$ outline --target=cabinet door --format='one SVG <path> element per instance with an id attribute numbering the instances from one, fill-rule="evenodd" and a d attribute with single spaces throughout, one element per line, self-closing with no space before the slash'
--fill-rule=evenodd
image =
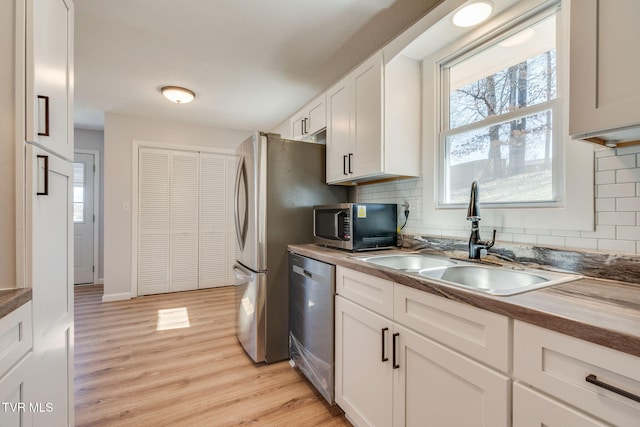
<path id="1" fill-rule="evenodd" d="M 609 424 L 604 424 L 544 395 L 538 393 L 520 384 L 514 384 L 513 391 L 513 427 L 603 427 Z"/>
<path id="2" fill-rule="evenodd" d="M 640 124 L 637 113 L 640 109 L 640 59 L 635 42 L 640 39 L 640 27 L 637 22 L 640 11 L 640 3 L 636 0 L 580 0 L 571 3 L 571 22 L 577 25 L 571 25 L 570 68 L 570 134 L 582 136 L 586 134 L 628 126 Z"/>
<path id="3" fill-rule="evenodd" d="M 27 20 L 26 89 L 26 140 L 40 144 L 40 145 L 66 159 L 73 160 L 73 84 L 71 72 L 73 65 L 73 34 L 72 30 L 73 16 L 73 4 L 71 0 L 26 0 Z"/>
<path id="4" fill-rule="evenodd" d="M 56 411 L 37 411 L 34 415 L 34 424 L 39 425 L 73 425 L 73 276 L 72 167 L 70 163 L 27 144 L 26 150 L 29 161 L 27 186 L 27 210 L 30 220 L 27 253 L 32 254 L 29 260 L 30 282 L 32 288 L 34 373 L 38 385 L 34 391 L 34 402 L 51 405 Z"/>
<path id="5" fill-rule="evenodd" d="M 28 355 L 15 366 L 3 375 L 0 375 L 0 402 L 2 402 L 2 407 L 0 410 L 0 426 L 18 426 L 23 427 L 32 426 L 33 411 L 42 408 L 46 410 L 46 406 L 40 405 L 34 400 L 33 391 L 33 354 L 28 352 Z M 54 425 L 52 424 L 43 424 L 46 425 Z"/>
<path id="6" fill-rule="evenodd" d="M 381 52 L 372 57 L 360 66 L 352 73 L 354 104 L 351 116 L 351 130 L 353 141 L 354 162 L 352 170 L 355 178 L 365 177 L 369 175 L 378 174 L 383 171 L 382 156 L 382 111 L 383 99 L 382 70 L 383 64 Z"/>
<path id="7" fill-rule="evenodd" d="M 331 88 L 327 93 L 327 133 L 326 138 L 327 142 L 326 161 L 326 177 L 327 183 L 333 183 L 350 179 L 349 161 L 353 161 L 353 155 L 351 147 L 350 108 L 351 98 L 349 93 L 350 89 L 348 79 L 344 79 Z"/>
<path id="8" fill-rule="evenodd" d="M 321 130 L 326 127 L 326 115 L 325 94 L 322 95 L 313 100 L 308 106 L 307 110 L 307 117 L 306 130 L 308 135 L 313 135 Z"/>
<path id="9" fill-rule="evenodd" d="M 303 131 L 304 129 L 304 122 L 307 118 L 300 112 L 295 115 L 290 121 L 291 131 L 291 139 L 296 140 L 303 140 L 305 135 Z"/>
<path id="10" fill-rule="evenodd" d="M 409 330 L 396 325 L 397 366 L 394 381 L 394 426 L 424 426 L 489 427 L 510 426 L 510 411 L 509 398 L 511 387 L 510 379 L 494 371 Z"/>
<path id="11" fill-rule="evenodd" d="M 372 312 L 354 304 L 338 296 L 336 300 L 336 332 L 335 341 L 336 349 L 335 372 L 335 400 L 353 422 L 359 426 L 372 426 L 387 427 L 392 425 L 393 384 L 392 379 L 393 375 L 391 350 L 392 322 Z"/>

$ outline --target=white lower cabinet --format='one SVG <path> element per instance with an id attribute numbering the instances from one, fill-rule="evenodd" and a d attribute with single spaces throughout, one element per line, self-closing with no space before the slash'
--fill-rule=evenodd
<path id="1" fill-rule="evenodd" d="M 403 286 L 371 276 L 345 269 L 339 268 L 337 272 L 336 323 L 336 401 L 355 426 L 370 426 L 505 427 L 510 425 L 510 405 L 511 381 L 509 377 L 429 338 L 418 329 L 414 331 L 399 322 L 373 310 L 390 313 L 385 308 L 393 304 L 394 288 Z M 371 293 L 350 291 L 363 289 L 368 276 L 373 294 L 384 297 L 384 303 L 372 304 Z M 347 296 L 339 295 L 344 290 Z"/>
<path id="2" fill-rule="evenodd" d="M 505 427 L 510 425 L 510 412 L 509 397 L 511 390 L 511 383 L 509 378 L 431 340 L 395 324 L 394 328 L 396 355 L 394 369 L 394 426 L 473 427 Z"/>
<path id="3" fill-rule="evenodd" d="M 640 358 L 605 347 L 519 321 L 514 321 L 514 378 L 550 396 L 551 400 L 569 406 L 612 425 L 623 427 L 640 427 Z M 526 411 L 529 406 L 536 404 L 533 399 L 522 397 L 514 404 L 514 412 Z M 527 423 L 517 424 L 514 417 L 514 427 L 532 425 Z M 556 425 L 571 425 L 556 422 Z"/>
<path id="4" fill-rule="evenodd" d="M 513 389 L 513 427 L 603 427 L 608 425 L 577 411 L 558 401 L 535 391 L 521 384 L 515 383 Z"/>
<path id="5" fill-rule="evenodd" d="M 0 319 L 0 426 L 32 426 L 34 407 L 33 360 L 32 343 L 32 303 L 28 302 Z"/>
<path id="6" fill-rule="evenodd" d="M 393 373 L 391 357 L 390 338 L 393 326 L 391 321 L 345 299 L 338 296 L 336 300 L 336 335 L 335 340 L 336 348 L 335 395 L 336 403 L 344 410 L 351 422 L 358 426 L 372 426 L 387 427 L 392 425 L 393 383 Z"/>

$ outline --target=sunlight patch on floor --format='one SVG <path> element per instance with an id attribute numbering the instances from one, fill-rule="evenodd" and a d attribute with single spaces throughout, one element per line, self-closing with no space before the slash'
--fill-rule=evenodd
<path id="1" fill-rule="evenodd" d="M 182 308 L 162 309 L 158 310 L 157 325 L 156 331 L 166 330 L 186 328 L 190 327 L 188 312 L 187 308 L 183 307 Z"/>

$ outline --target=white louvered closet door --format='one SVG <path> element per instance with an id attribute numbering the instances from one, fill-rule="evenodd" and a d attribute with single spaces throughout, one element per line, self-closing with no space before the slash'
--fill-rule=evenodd
<path id="1" fill-rule="evenodd" d="M 139 149 L 138 186 L 138 294 L 143 295 L 169 292 L 170 244 L 170 211 L 169 206 L 170 172 L 170 151 L 147 148 Z"/>
<path id="2" fill-rule="evenodd" d="M 171 254 L 170 283 L 169 292 L 198 289 L 198 231 L 199 227 L 198 214 L 199 195 L 198 156 L 198 152 L 171 151 L 170 183 L 170 226 L 171 230 L 170 237 Z"/>
<path id="3" fill-rule="evenodd" d="M 234 246 L 228 247 L 228 236 L 226 222 L 230 205 L 227 200 L 228 187 L 227 183 L 226 156 L 208 153 L 200 153 L 200 227 L 199 231 L 200 243 L 199 289 L 223 286 L 233 283 L 227 281 L 228 250 Z"/>

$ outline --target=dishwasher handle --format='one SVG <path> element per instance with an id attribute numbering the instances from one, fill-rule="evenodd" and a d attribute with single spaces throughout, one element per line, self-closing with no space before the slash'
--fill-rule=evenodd
<path id="1" fill-rule="evenodd" d="M 292 266 L 292 271 L 295 273 L 306 276 L 307 277 L 311 279 L 313 279 L 313 273 L 299 266 L 295 265 Z"/>

